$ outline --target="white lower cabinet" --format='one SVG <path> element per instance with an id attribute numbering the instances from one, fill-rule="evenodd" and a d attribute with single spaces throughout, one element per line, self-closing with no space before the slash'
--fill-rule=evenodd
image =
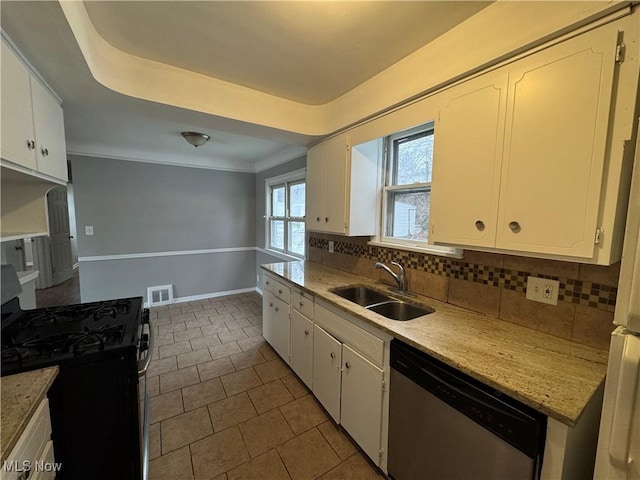
<path id="1" fill-rule="evenodd" d="M 263 335 L 265 339 L 308 387 L 334 421 L 342 425 L 345 430 L 378 467 L 387 473 L 388 413 L 388 396 L 386 392 L 386 380 L 389 368 L 389 347 L 392 337 L 357 318 L 317 299 L 298 287 L 270 274 L 265 274 L 263 297 Z"/>
<path id="2" fill-rule="evenodd" d="M 385 393 L 385 371 L 365 358 L 348 345 L 335 338 L 316 324 L 314 331 L 313 393 L 335 421 L 342 426 L 372 460 L 384 470 L 383 455 L 383 422 L 385 407 L 384 397 Z"/>
<path id="3" fill-rule="evenodd" d="M 290 362 L 290 326 L 289 305 L 275 296 L 269 291 L 265 290 L 263 295 L 263 336 L 265 339 L 283 359 L 288 365 Z"/>
<path id="4" fill-rule="evenodd" d="M 341 389 L 342 343 L 337 340 L 322 329 L 319 325 L 314 325 L 313 362 L 313 392 L 316 397 L 331 416 L 336 423 L 340 423 L 341 413 Z"/>
<path id="5" fill-rule="evenodd" d="M 342 372 L 341 419 L 340 423 L 370 458 L 377 462 L 380 457 L 384 387 L 384 371 L 357 353 L 347 345 L 343 345 L 342 358 L 343 367 Z"/>
<path id="6" fill-rule="evenodd" d="M 313 346 L 314 330 L 314 326 L 312 321 L 296 310 L 292 308 L 291 313 L 291 367 L 301 380 L 310 388 L 312 388 L 313 370 L 313 354 L 314 350 Z"/>

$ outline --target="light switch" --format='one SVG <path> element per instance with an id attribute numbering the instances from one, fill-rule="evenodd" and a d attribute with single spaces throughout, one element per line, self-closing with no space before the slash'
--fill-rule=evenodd
<path id="1" fill-rule="evenodd" d="M 85 235 L 89 236 L 93 236 L 94 234 L 94 227 L 92 226 L 85 226 Z"/>
<path id="2" fill-rule="evenodd" d="M 328 249 L 329 253 L 334 253 L 334 241 L 329 241 L 328 244 Z"/>

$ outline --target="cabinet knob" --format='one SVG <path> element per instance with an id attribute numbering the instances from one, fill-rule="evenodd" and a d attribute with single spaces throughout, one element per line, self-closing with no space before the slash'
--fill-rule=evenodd
<path id="1" fill-rule="evenodd" d="M 508 226 L 512 232 L 517 233 L 521 231 L 521 228 L 518 222 L 514 221 L 511 221 Z"/>
<path id="2" fill-rule="evenodd" d="M 478 231 L 482 231 L 485 229 L 485 225 L 483 221 L 479 220 L 478 219 L 475 223 L 475 227 L 476 227 Z"/>
<path id="3" fill-rule="evenodd" d="M 27 146 L 29 150 L 31 150 L 35 149 L 35 141 L 33 140 L 27 140 Z"/>
<path id="4" fill-rule="evenodd" d="M 346 362 L 345 364 L 345 368 L 349 369 L 351 366 L 349 362 Z"/>
<path id="5" fill-rule="evenodd" d="M 272 302 L 268 305 L 271 307 L 273 307 L 273 303 Z"/>
<path id="6" fill-rule="evenodd" d="M 279 310 L 279 308 L 277 307 L 275 307 L 275 311 L 278 312 Z"/>
<path id="7" fill-rule="evenodd" d="M 335 359 L 335 353 L 331 352 L 330 355 L 331 359 Z"/>
<path id="8" fill-rule="evenodd" d="M 300 300 L 299 304 L 301 307 L 305 304 L 301 301 Z"/>
<path id="9" fill-rule="evenodd" d="M 279 291 L 279 294 L 282 294 L 283 293 L 282 289 L 277 290 Z"/>
<path id="10" fill-rule="evenodd" d="M 308 336 L 309 335 L 309 331 L 307 330 L 304 331 L 305 336 Z"/>
<path id="11" fill-rule="evenodd" d="M 41 150 L 41 152 L 44 157 L 48 156 L 49 153 L 47 148 L 42 147 Z"/>
<path id="12" fill-rule="evenodd" d="M 325 222 L 328 222 L 329 221 L 328 217 L 325 217 Z"/>

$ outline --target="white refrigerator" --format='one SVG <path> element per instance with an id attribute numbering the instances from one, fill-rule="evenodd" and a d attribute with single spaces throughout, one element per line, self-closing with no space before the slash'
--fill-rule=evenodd
<path id="1" fill-rule="evenodd" d="M 640 480 L 640 142 L 636 149 L 635 165 L 631 188 L 629 208 L 614 321 L 617 326 L 612 334 L 596 460 L 594 480 Z"/>

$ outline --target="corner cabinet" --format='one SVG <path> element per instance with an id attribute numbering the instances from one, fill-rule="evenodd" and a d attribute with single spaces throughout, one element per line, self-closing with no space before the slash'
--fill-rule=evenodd
<path id="1" fill-rule="evenodd" d="M 378 179 L 378 169 L 380 154 L 380 141 L 376 140 L 352 147 L 348 136 L 339 135 L 310 148 L 307 154 L 307 173 L 306 226 L 308 230 L 352 236 L 375 235 Z"/>
<path id="2" fill-rule="evenodd" d="M 59 103 L 29 71 L 3 39 L 1 47 L 2 64 L 1 79 L 1 134 L 2 138 L 1 155 L 3 160 L 12 164 L 2 164 L 23 172 L 43 176 L 63 184 L 67 181 L 67 165 L 63 113 Z"/>
<path id="3" fill-rule="evenodd" d="M 485 247 L 514 252 L 532 253 L 604 264 L 617 262 L 613 228 L 615 209 L 603 204 L 603 194 L 607 178 L 606 165 L 614 163 L 621 164 L 626 153 L 613 145 L 610 125 L 617 121 L 625 125 L 617 135 L 629 139 L 631 134 L 632 109 L 616 113 L 630 118 L 614 120 L 616 77 L 620 77 L 618 29 L 613 26 L 605 26 L 537 52 L 506 66 L 458 85 L 443 93 L 435 128 L 434 162 L 430 234 L 431 241 L 440 244 Z M 636 102 L 627 81 L 620 81 L 620 93 L 631 106 Z M 626 180 L 617 173 L 617 188 L 623 192 Z M 602 245 L 602 227 L 608 221 L 610 226 L 604 233 L 609 243 Z"/>

